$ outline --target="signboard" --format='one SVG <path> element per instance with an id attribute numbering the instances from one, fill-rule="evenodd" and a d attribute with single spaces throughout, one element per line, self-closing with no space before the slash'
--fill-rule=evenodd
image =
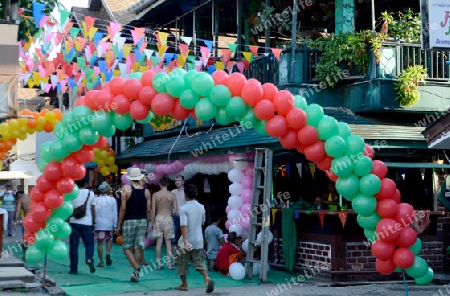
<path id="1" fill-rule="evenodd" d="M 421 11 L 422 33 L 422 50 L 450 50 L 450 0 L 421 0 Z"/>

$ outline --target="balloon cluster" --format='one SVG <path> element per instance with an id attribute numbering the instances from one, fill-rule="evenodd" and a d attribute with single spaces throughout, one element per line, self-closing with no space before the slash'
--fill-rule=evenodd
<path id="1" fill-rule="evenodd" d="M 302 96 L 294 96 L 287 90 L 279 90 L 271 83 L 262 84 L 255 79 L 246 79 L 242 73 L 228 74 L 220 69 L 211 75 L 201 72 L 176 69 L 169 74 L 150 70 L 143 73 L 133 73 L 128 80 L 116 76 L 100 90 L 90 90 L 76 102 L 77 107 L 53 128 L 59 139 L 44 148 L 44 162 L 39 167 L 51 171 L 44 176 L 48 182 L 58 182 L 59 178 L 48 176 L 62 167 L 61 160 L 85 147 L 89 150 L 104 147 L 105 143 L 97 147 L 93 147 L 102 136 L 108 137 L 114 134 L 116 129 L 124 130 L 130 127 L 134 120 L 148 122 L 153 113 L 160 116 L 169 114 L 178 120 L 183 120 L 190 114 L 203 121 L 215 119 L 218 124 L 227 125 L 237 120 L 246 128 L 254 127 L 260 135 L 266 134 L 279 139 L 282 146 L 287 149 L 297 149 L 335 181 L 338 192 L 353 203 L 353 208 L 358 214 L 360 225 L 364 219 L 373 219 L 375 226 L 365 227 L 366 236 L 370 236 L 375 231 L 386 247 L 381 258 L 376 250 L 377 270 L 384 274 L 392 273 L 398 267 L 405 270 L 419 284 L 429 283 L 433 277 L 433 272 L 423 260 L 411 248 L 417 253 L 419 241 L 410 233 L 408 221 L 414 213 L 411 205 L 399 203 L 400 195 L 392 181 L 375 170 L 381 166 L 372 161 L 373 151 L 360 136 L 353 135 L 348 125 L 324 114 L 322 107 L 316 104 L 308 105 Z M 233 183 L 229 189 L 233 197 L 228 214 L 229 221 L 236 220 L 243 210 L 242 206 L 249 203 L 242 194 L 245 189 L 252 189 L 243 180 L 249 176 L 244 175 L 248 163 L 233 160 L 234 167 L 238 173 L 230 173 Z M 42 211 L 49 217 L 59 203 L 53 203 L 55 189 L 51 186 L 48 202 L 46 193 Z M 379 213 L 383 199 L 396 204 L 395 214 Z M 75 179 L 69 175 L 60 174 L 60 178 Z M 394 225 L 394 234 L 386 234 L 386 229 L 390 231 Z M 44 215 L 36 223 L 42 223 Z"/>
<path id="2" fill-rule="evenodd" d="M 106 143 L 105 147 L 100 148 L 96 148 L 92 151 L 94 151 L 94 156 L 93 160 L 98 166 L 98 170 L 102 175 L 103 176 L 107 176 L 111 174 L 116 174 L 118 171 L 118 167 L 115 163 L 115 151 L 110 148 L 110 144 Z"/>

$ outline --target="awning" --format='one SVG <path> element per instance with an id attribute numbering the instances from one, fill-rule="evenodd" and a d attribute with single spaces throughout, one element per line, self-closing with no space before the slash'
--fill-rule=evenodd
<path id="1" fill-rule="evenodd" d="M 33 176 L 29 175 L 22 171 L 0 171 L 0 180 L 12 180 L 25 179 L 29 179 L 34 178 Z"/>

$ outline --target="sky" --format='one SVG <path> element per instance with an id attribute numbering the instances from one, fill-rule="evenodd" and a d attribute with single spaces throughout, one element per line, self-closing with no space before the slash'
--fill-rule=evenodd
<path id="1" fill-rule="evenodd" d="M 59 2 L 63 4 L 66 8 L 69 12 L 70 11 L 72 6 L 83 7 L 87 7 L 89 0 L 59 0 Z"/>

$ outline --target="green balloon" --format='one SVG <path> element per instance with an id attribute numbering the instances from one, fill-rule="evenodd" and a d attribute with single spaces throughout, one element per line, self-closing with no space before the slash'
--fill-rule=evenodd
<path id="1" fill-rule="evenodd" d="M 215 105 L 213 104 L 209 98 L 201 98 L 195 107 L 195 113 L 197 118 L 201 120 L 206 121 L 213 119 L 215 117 L 217 109 Z"/>
<path id="2" fill-rule="evenodd" d="M 224 107 L 217 107 L 216 116 L 215 114 L 215 119 L 218 124 L 223 126 L 227 126 L 228 125 L 234 121 L 234 118 L 229 116 L 226 111 Z"/>
<path id="3" fill-rule="evenodd" d="M 79 194 L 79 188 L 75 183 L 73 191 L 69 193 L 64 194 L 64 200 L 67 201 L 71 201 L 77 198 Z"/>
<path id="4" fill-rule="evenodd" d="M 83 144 L 79 137 L 77 133 L 70 133 L 62 139 L 62 143 L 66 151 L 70 152 L 69 153 L 78 151 L 79 150 L 80 150 Z"/>
<path id="5" fill-rule="evenodd" d="M 171 95 L 172 97 L 179 98 L 185 89 L 185 82 L 183 78 L 184 77 L 176 76 L 170 76 L 168 82 L 167 80 L 166 87 L 167 93 Z"/>
<path id="6" fill-rule="evenodd" d="M 226 111 L 229 116 L 236 117 L 234 118 L 243 116 L 247 109 L 246 110 L 246 105 L 242 98 L 235 96 L 237 97 L 232 97 L 227 103 L 225 107 Z"/>
<path id="7" fill-rule="evenodd" d="M 135 73 L 131 73 L 129 77 L 130 78 L 134 78 L 140 80 L 141 80 L 143 73 L 141 72 L 133 72 Z"/>
<path id="8" fill-rule="evenodd" d="M 197 103 L 199 102 L 200 98 L 192 89 L 185 89 L 180 96 L 180 104 L 186 109 L 194 109 Z"/>
<path id="9" fill-rule="evenodd" d="M 331 169 L 334 174 L 339 177 L 344 177 L 348 176 L 352 173 L 353 169 L 353 162 L 349 157 L 344 155 L 334 159 L 331 164 Z"/>
<path id="10" fill-rule="evenodd" d="M 63 125 L 62 122 L 58 122 L 55 126 L 53 130 L 53 132 L 58 139 L 63 139 L 66 134 L 67 134 L 66 129 Z"/>
<path id="11" fill-rule="evenodd" d="M 415 278 L 415 283 L 418 285 L 427 285 L 431 283 L 434 277 L 434 275 L 433 268 L 432 270 L 429 266 L 427 272 L 425 276 L 419 278 Z M 435 295 L 437 295 L 436 293 Z"/>
<path id="12" fill-rule="evenodd" d="M 169 73 L 169 75 L 170 77 L 177 76 L 184 78 L 184 77 L 187 73 L 187 71 L 185 69 L 181 68 L 177 68 L 173 70 Z"/>
<path id="13" fill-rule="evenodd" d="M 379 239 L 379 238 L 375 230 L 371 230 L 365 229 L 364 232 L 365 237 L 372 242 L 373 242 Z"/>
<path id="14" fill-rule="evenodd" d="M 51 247 L 54 241 L 54 237 L 53 234 L 47 229 L 46 228 L 39 230 L 36 234 L 36 247 L 41 250 L 46 251 Z"/>
<path id="15" fill-rule="evenodd" d="M 50 159 L 51 159 L 50 161 L 56 160 L 56 157 L 53 156 L 51 152 L 51 148 L 52 142 L 45 142 L 40 146 L 39 151 L 39 155 L 43 158 L 48 161 Z"/>
<path id="16" fill-rule="evenodd" d="M 345 139 L 351 135 L 351 129 L 347 123 L 342 122 L 338 122 L 339 134 L 343 139 Z"/>
<path id="17" fill-rule="evenodd" d="M 334 136 L 338 135 L 339 131 L 338 125 L 338 121 L 333 117 L 326 115 L 324 115 L 322 119 L 319 122 L 317 127 L 319 139 L 324 141 Z"/>
<path id="18" fill-rule="evenodd" d="M 113 113 L 113 119 L 114 125 L 117 129 L 121 130 L 125 130 L 129 128 L 132 124 L 133 123 L 133 119 L 130 115 L 129 113 L 123 114 Z"/>
<path id="19" fill-rule="evenodd" d="M 353 173 L 358 176 L 364 176 L 368 174 L 372 171 L 373 163 L 371 158 L 367 156 L 364 156 L 360 157 L 354 162 L 353 167 Z"/>
<path id="20" fill-rule="evenodd" d="M 136 120 L 138 123 L 142 124 L 146 124 L 150 123 L 151 120 L 153 116 L 153 112 L 150 111 L 146 118 L 141 120 Z"/>
<path id="21" fill-rule="evenodd" d="M 258 134 L 262 136 L 268 136 L 268 135 L 266 131 L 266 121 L 264 120 L 258 120 L 258 122 L 256 124 L 255 128 Z"/>
<path id="22" fill-rule="evenodd" d="M 97 143 L 99 136 L 98 132 L 93 130 L 90 126 L 87 126 L 82 128 L 78 131 L 78 135 L 82 143 L 86 144 L 87 145 L 92 145 L 96 143 Z"/>
<path id="23" fill-rule="evenodd" d="M 68 125 L 69 132 L 72 132 L 77 129 L 86 126 L 88 126 L 93 115 L 93 112 L 89 107 L 85 106 L 78 106 L 73 109 L 72 114 L 72 119 L 75 124 L 72 128 Z"/>
<path id="24" fill-rule="evenodd" d="M 300 108 L 304 110 L 306 109 L 307 105 L 306 99 L 302 96 L 298 95 L 295 95 L 294 98 L 294 108 Z"/>
<path id="25" fill-rule="evenodd" d="M 61 260 L 68 256 L 68 249 L 66 245 L 63 241 L 59 240 L 55 240 L 52 246 L 49 250 L 48 253 L 51 258 L 55 260 Z"/>
<path id="26" fill-rule="evenodd" d="M 317 127 L 320 121 L 324 116 L 324 112 L 322 107 L 319 105 L 314 103 L 309 105 L 305 108 L 305 112 L 307 116 L 307 120 L 306 124 L 310 126 Z"/>
<path id="27" fill-rule="evenodd" d="M 372 196 L 376 194 L 380 191 L 381 186 L 381 182 L 378 176 L 377 176 L 373 174 L 367 174 L 369 175 L 362 176 L 360 180 L 360 191 L 364 194 L 370 196 Z"/>
<path id="28" fill-rule="evenodd" d="M 52 212 L 52 216 L 46 221 L 46 228 L 50 233 L 54 235 L 54 233 L 61 229 L 64 223 L 65 223 L 65 219 L 67 219 L 70 215 L 63 219 L 62 217 L 57 217 L 55 214 L 56 209 Z M 64 202 L 67 203 L 69 202 Z M 73 206 L 72 209 L 73 211 Z"/>
<path id="29" fill-rule="evenodd" d="M 325 141 L 324 148 L 328 156 L 335 158 L 342 156 L 345 153 L 346 149 L 346 144 L 345 140 L 341 137 L 337 135 L 331 137 Z"/>
<path id="30" fill-rule="evenodd" d="M 73 112 L 69 112 L 65 114 L 64 115 L 60 123 L 61 123 L 63 127 L 65 127 L 67 129 L 74 126 L 73 116 Z"/>
<path id="31" fill-rule="evenodd" d="M 51 218 L 48 220 L 47 219 L 47 223 L 48 225 L 48 221 L 53 218 L 56 218 L 64 220 L 61 222 L 63 222 L 72 215 L 73 211 L 73 206 L 71 201 L 64 201 L 64 203 L 58 208 L 53 210 Z"/>
<path id="32" fill-rule="evenodd" d="M 396 270 L 395 268 L 394 272 L 399 273 L 403 272 L 401 271 L 403 270 L 398 267 L 396 267 Z"/>
<path id="33" fill-rule="evenodd" d="M 192 89 L 192 85 L 194 77 L 197 75 L 198 71 L 194 70 L 189 70 L 184 76 L 184 77 L 186 88 Z"/>
<path id="34" fill-rule="evenodd" d="M 420 238 L 417 238 L 415 243 L 411 246 L 408 248 L 414 253 L 412 254 L 417 255 L 421 252 L 422 248 L 422 243 Z"/>
<path id="35" fill-rule="evenodd" d="M 428 265 L 424 259 L 416 255 L 414 258 L 414 262 L 412 266 L 409 268 L 405 269 L 405 273 L 414 278 L 420 278 L 424 277 L 427 273 L 429 268 Z"/>
<path id="36" fill-rule="evenodd" d="M 27 262 L 28 263 L 32 264 L 36 264 L 41 262 L 44 260 L 46 252 L 37 248 L 35 244 L 29 246 L 28 247 L 25 253 L 25 258 Z"/>
<path id="37" fill-rule="evenodd" d="M 204 72 L 197 72 L 197 73 L 192 79 L 192 89 L 197 95 L 205 97 L 209 96 L 209 95 L 211 91 L 214 86 L 214 81 L 211 75 L 208 74 Z"/>
<path id="38" fill-rule="evenodd" d="M 69 237 L 72 232 L 72 228 L 71 227 L 68 223 L 64 222 L 61 228 L 57 229 L 59 230 L 54 233 L 55 238 L 61 239 L 65 239 Z"/>
<path id="39" fill-rule="evenodd" d="M 99 130 L 97 130 L 98 134 L 104 137 L 108 138 L 113 136 L 116 132 L 116 127 L 113 125 L 112 125 L 108 127 L 105 127 L 105 129 Z"/>
<path id="40" fill-rule="evenodd" d="M 212 102 L 218 106 L 226 106 L 229 101 L 231 98 L 231 93 L 227 86 L 221 85 L 217 85 L 212 88 L 209 98 L 210 97 Z"/>
<path id="41" fill-rule="evenodd" d="M 100 111 L 96 111 L 98 112 L 95 112 L 93 118 L 90 123 L 91 127 L 95 130 L 99 131 L 103 130 L 107 130 L 112 124 L 113 126 L 113 121 L 111 112 Z"/>
<path id="42" fill-rule="evenodd" d="M 38 161 L 38 170 L 39 168 L 40 172 L 44 172 L 44 170 L 46 166 L 48 163 L 44 158 L 40 158 Z"/>
<path id="43" fill-rule="evenodd" d="M 377 201 L 377 199 L 373 196 L 369 196 L 359 193 L 353 198 L 352 202 L 352 206 L 356 213 L 360 214 L 362 216 L 366 216 L 364 217 L 370 216 L 376 211 Z"/>
<path id="44" fill-rule="evenodd" d="M 60 160 L 66 157 L 70 154 L 70 152 L 66 150 L 63 144 L 62 140 L 56 139 L 51 145 L 51 147 L 50 152 L 52 156 L 49 158 L 56 158 L 56 160 Z"/>
<path id="45" fill-rule="evenodd" d="M 166 87 L 166 85 L 170 78 L 166 73 L 160 72 L 156 74 L 155 73 L 152 84 L 155 90 L 159 93 L 167 92 Z"/>
<path id="46" fill-rule="evenodd" d="M 348 156 L 355 158 L 359 158 L 364 153 L 365 145 L 364 139 L 358 135 L 352 135 L 346 138 L 347 149 L 345 154 Z"/>
<path id="47" fill-rule="evenodd" d="M 335 186 L 337 191 L 345 198 L 350 201 L 354 200 L 353 199 L 359 191 L 359 178 L 353 174 L 351 174 L 345 177 L 341 177 L 336 181 L 336 185 Z"/>
<path id="48" fill-rule="evenodd" d="M 381 218 L 377 213 L 373 213 L 373 214 L 366 217 L 361 215 L 358 215 L 357 217 L 357 221 L 360 226 L 364 229 L 371 230 L 375 231 L 377 223 L 381 220 Z"/>
<path id="49" fill-rule="evenodd" d="M 255 127 L 257 123 L 259 120 L 254 113 L 253 109 L 248 109 L 240 119 L 239 121 L 241 126 L 243 126 L 247 128 Z"/>

